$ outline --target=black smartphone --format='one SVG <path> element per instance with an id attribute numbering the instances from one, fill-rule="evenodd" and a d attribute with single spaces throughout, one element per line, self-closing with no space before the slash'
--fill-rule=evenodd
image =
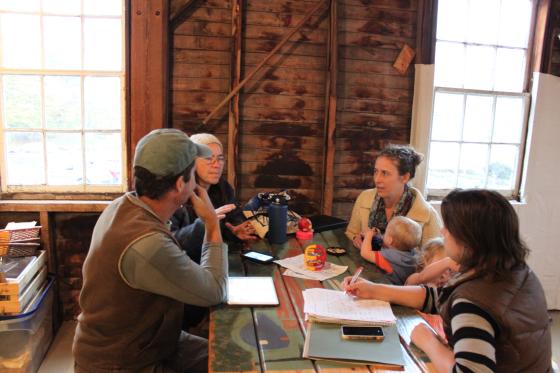
<path id="1" fill-rule="evenodd" d="M 272 263 L 275 259 L 275 257 L 270 255 L 251 250 L 243 253 L 241 255 L 245 258 L 252 261 L 259 263 L 267 264 L 268 263 Z"/>
<path id="2" fill-rule="evenodd" d="M 383 340 L 384 336 L 382 327 L 374 326 L 358 326 L 343 325 L 341 328 L 342 338 L 347 339 L 358 339 L 379 340 Z"/>

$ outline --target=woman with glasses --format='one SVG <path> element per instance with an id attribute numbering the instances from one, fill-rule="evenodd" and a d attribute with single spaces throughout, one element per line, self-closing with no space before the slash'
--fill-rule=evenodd
<path id="1" fill-rule="evenodd" d="M 206 189 L 211 200 L 221 221 L 222 235 L 227 243 L 253 240 L 257 238 L 253 226 L 245 218 L 241 209 L 237 207 L 238 203 L 235 197 L 235 193 L 231 185 L 222 177 L 225 161 L 222 142 L 215 136 L 208 133 L 199 133 L 189 137 L 195 143 L 206 145 L 212 150 L 212 156 L 205 158 L 196 159 L 196 178 L 197 184 Z M 172 224 L 171 229 L 178 241 L 194 261 L 199 262 L 204 233 L 204 226 L 190 206 L 186 206 L 176 211 L 171 220 Z"/>

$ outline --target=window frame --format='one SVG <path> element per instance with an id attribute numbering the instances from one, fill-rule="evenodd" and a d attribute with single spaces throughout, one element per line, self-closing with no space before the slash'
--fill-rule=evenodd
<path id="1" fill-rule="evenodd" d="M 426 92 L 428 88 L 426 85 L 430 85 L 431 97 L 429 109 L 418 107 L 413 111 L 411 142 L 419 150 L 425 154 L 424 161 L 417 175 L 419 180 L 415 180 L 415 185 L 431 200 L 440 200 L 453 189 L 435 188 L 428 188 L 428 183 L 430 148 L 432 140 L 431 136 L 436 92 L 460 93 L 465 95 L 472 94 L 480 94 L 494 96 L 506 96 L 521 97 L 524 102 L 522 124 L 519 146 L 519 152 L 517 161 L 515 179 L 512 190 L 497 190 L 507 198 L 520 201 L 527 153 L 526 153 L 532 100 L 531 91 L 533 77 L 531 73 L 535 65 L 535 57 L 534 53 L 536 40 L 535 26 L 537 22 L 538 1 L 531 0 L 531 18 L 529 24 L 528 42 L 525 55 L 524 81 L 521 92 L 490 91 L 464 88 L 441 87 L 435 85 L 435 49 L 438 41 L 449 42 L 449 40 L 437 39 L 437 6 L 434 7 L 432 48 L 433 52 L 431 57 L 432 69 L 425 77 L 416 78 L 415 85 L 414 101 L 418 101 L 420 92 Z M 456 43 L 466 45 L 478 45 L 491 46 L 496 48 L 503 47 L 498 45 L 490 45 L 464 41 L 452 41 Z M 463 144 L 468 142 L 461 140 L 448 142 Z M 419 82 L 422 87 L 416 87 Z M 421 139 L 422 134 L 427 138 Z M 490 140 L 489 145 L 495 144 Z M 510 49 L 522 49 L 513 47 Z"/>
<path id="2" fill-rule="evenodd" d="M 119 19 L 121 23 L 121 71 L 101 70 L 88 70 L 82 69 L 70 70 L 46 68 L 38 69 L 23 69 L 0 67 L 0 133 L 0 143 L 2 151 L 0 151 L 0 199 L 56 199 L 60 198 L 69 199 L 106 199 L 119 195 L 128 189 L 128 141 L 130 124 L 128 119 L 129 107 L 129 28 L 130 24 L 128 10 L 130 5 L 128 0 L 122 0 L 122 10 L 120 16 L 76 15 L 66 15 L 72 17 L 79 17 L 81 21 L 81 59 L 83 64 L 84 48 L 84 22 L 85 18 L 94 19 Z M 43 137 L 43 143 L 45 175 L 47 175 L 46 133 L 77 133 L 81 135 L 81 152 L 83 156 L 83 174 L 86 175 L 85 162 L 85 141 L 84 136 L 88 133 L 120 133 L 121 179 L 120 184 L 114 185 L 89 184 L 85 183 L 74 185 L 7 185 L 7 170 L 5 148 L 5 136 L 6 132 L 28 132 L 41 133 Z M 29 75 L 38 76 L 40 80 L 41 114 L 41 128 L 4 128 L 3 91 L 3 75 Z M 46 129 L 45 124 L 44 78 L 50 76 L 74 76 L 80 78 L 80 94 L 81 106 L 80 115 L 81 127 L 77 129 Z M 86 77 L 106 77 L 117 77 L 120 81 L 120 128 L 108 130 L 87 129 L 84 125 L 85 116 L 84 97 L 84 81 Z M 57 13 L 41 11 L 1 11 L 0 13 L 34 15 L 40 17 L 41 65 L 44 66 L 44 16 L 64 16 Z"/>

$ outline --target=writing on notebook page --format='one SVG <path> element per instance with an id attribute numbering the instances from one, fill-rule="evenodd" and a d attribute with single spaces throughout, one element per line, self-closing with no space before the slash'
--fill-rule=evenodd
<path id="1" fill-rule="evenodd" d="M 359 299 L 349 296 L 342 291 L 317 288 L 303 290 L 304 304 L 304 311 L 307 317 L 311 320 L 322 322 L 360 324 L 383 325 L 390 325 L 396 323 L 396 319 L 388 302 L 368 299 Z"/>

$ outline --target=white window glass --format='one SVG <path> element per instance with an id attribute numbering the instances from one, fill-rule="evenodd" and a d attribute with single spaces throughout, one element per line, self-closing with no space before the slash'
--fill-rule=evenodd
<path id="1" fill-rule="evenodd" d="M 81 98 L 80 77 L 76 76 L 48 76 L 44 78 L 45 100 L 45 124 L 47 129 L 81 129 Z"/>
<path id="2" fill-rule="evenodd" d="M 108 19 L 86 18 L 84 22 L 84 69 L 90 70 L 118 71 L 122 69 L 122 28 L 120 19 Z"/>
<path id="3" fill-rule="evenodd" d="M 515 177 L 517 173 L 518 147 L 513 145 L 492 145 L 489 164 L 488 183 L 487 187 L 490 188 L 500 190 L 508 190 L 514 188 Z"/>
<path id="4" fill-rule="evenodd" d="M 497 53 L 495 83 L 495 90 L 505 92 L 522 92 L 523 88 L 525 73 L 525 50 L 521 49 L 498 48 Z"/>
<path id="5" fill-rule="evenodd" d="M 41 86 L 40 77 L 35 75 L 5 75 L 3 79 L 4 124 L 5 128 L 41 128 Z"/>
<path id="6" fill-rule="evenodd" d="M 48 156 L 48 173 L 48 183 L 51 185 L 78 185 L 83 184 L 83 160 L 81 133 L 53 133 L 47 133 L 46 147 Z"/>
<path id="7" fill-rule="evenodd" d="M 437 92 L 435 96 L 435 100 L 432 129 L 432 139 L 437 140 L 455 140 L 457 141 L 461 139 L 463 117 L 462 117 L 464 102 L 464 94 L 455 94 L 441 93 Z"/>
<path id="8" fill-rule="evenodd" d="M 428 172 L 428 185 L 433 188 L 442 189 L 450 189 L 455 188 L 457 180 L 457 175 L 460 153 L 460 147 L 459 143 L 433 142 L 430 145 L 430 154 Z"/>
<path id="9" fill-rule="evenodd" d="M 80 10 L 81 6 L 80 1 L 76 0 L 42 0 L 42 5 L 43 11 L 49 14 L 70 15 L 80 15 Z M 120 3 L 119 1 L 115 1 L 115 3 Z"/>
<path id="10" fill-rule="evenodd" d="M 44 162 L 44 154 L 42 134 L 35 132 L 6 132 L 5 135 L 7 161 L 6 163 L 8 183 L 12 185 L 40 185 L 45 183 Z"/>
<path id="11" fill-rule="evenodd" d="M 457 186 L 461 188 L 481 188 L 485 186 L 486 177 L 487 171 L 485 165 L 487 164 L 489 147 L 487 144 L 482 144 L 462 143 L 461 150 L 459 172 Z"/>
<path id="12" fill-rule="evenodd" d="M 86 147 L 86 176 L 88 184 L 109 184 L 118 185 L 122 183 L 121 166 L 121 151 L 120 144 L 121 140 L 119 134 L 86 133 L 85 137 Z"/>
<path id="13" fill-rule="evenodd" d="M 58 17 L 50 16 L 43 18 L 45 54 L 45 67 L 51 69 L 75 70 L 81 68 L 81 21 L 79 17 Z M 63 44 L 60 40 L 64 40 Z"/>
<path id="14" fill-rule="evenodd" d="M 3 14 L 0 16 L 2 47 L 2 64 L 4 67 L 21 69 L 22 68 L 38 69 L 42 67 L 41 51 L 40 17 L 33 15 L 11 14 Z"/>
<path id="15" fill-rule="evenodd" d="M 467 28 L 467 17 L 464 16 L 468 11 L 468 0 L 439 0 L 437 22 L 437 30 L 438 38 L 442 40 L 453 41 L 464 41 L 466 36 Z"/>
<path id="16" fill-rule="evenodd" d="M 465 49 L 464 45 L 459 43 L 437 42 L 435 57 L 436 68 L 435 73 L 435 84 L 438 86 L 455 87 L 459 88 L 463 87 L 465 68 Z"/>
<path id="17" fill-rule="evenodd" d="M 478 142 L 487 142 L 491 139 L 493 120 L 493 113 L 494 99 L 492 96 L 482 95 L 467 95 L 466 103 L 464 127 L 463 128 L 463 141 Z"/>
<path id="18" fill-rule="evenodd" d="M 40 10 L 40 0 L 0 0 L 0 10 L 5 11 L 13 11 L 32 12 Z"/>
<path id="19" fill-rule="evenodd" d="M 468 45 L 466 49 L 466 59 L 465 88 L 484 90 L 490 90 L 493 88 L 495 65 L 496 49 L 493 47 L 473 45 Z"/>
<path id="20" fill-rule="evenodd" d="M 472 43 L 487 44 L 494 44 L 497 42 L 498 34 L 498 24 L 500 9 L 500 0 L 470 0 L 468 15 L 468 24 L 467 41 Z"/>
<path id="21" fill-rule="evenodd" d="M 119 78 L 103 77 L 86 77 L 84 86 L 85 106 L 85 128 L 90 129 L 119 129 L 121 125 L 121 110 L 120 95 L 121 87 Z"/>
<path id="22" fill-rule="evenodd" d="M 121 1 L 109 0 L 83 0 L 84 14 L 89 15 L 114 16 L 122 16 L 122 5 Z"/>
<path id="23" fill-rule="evenodd" d="M 519 143 L 521 138 L 521 131 L 523 127 L 524 117 L 523 99 L 520 97 L 498 97 L 496 101 L 495 122 L 492 140 L 493 142 L 506 143 Z"/>
<path id="24" fill-rule="evenodd" d="M 528 42 L 531 18 L 527 16 L 531 13 L 531 1 L 527 0 L 503 0 L 502 3 L 500 17 L 499 37 L 498 42 L 500 45 L 513 47 L 526 48 Z"/>

